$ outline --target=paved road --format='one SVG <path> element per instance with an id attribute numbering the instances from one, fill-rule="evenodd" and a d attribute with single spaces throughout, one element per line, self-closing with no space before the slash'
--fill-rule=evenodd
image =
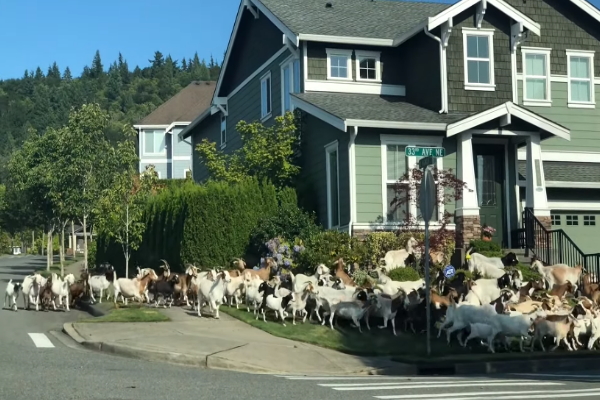
<path id="1" fill-rule="evenodd" d="M 148 362 L 113 356 L 84 349 L 60 332 L 63 323 L 88 315 L 76 310 L 69 312 L 37 312 L 20 310 L 16 313 L 7 309 L 0 312 L 0 398 L 15 400 L 48 399 L 55 398 L 63 400 L 135 400 L 211 398 L 222 400 L 254 398 L 300 400 L 313 399 L 340 400 L 393 399 L 506 400 L 511 399 L 575 399 L 600 398 L 600 372 L 589 371 L 584 374 L 565 376 L 530 375 L 471 377 L 415 377 L 295 377 L 243 374 L 225 371 L 205 370 Z M 37 267 L 45 265 L 42 257 L 0 257 L 0 281 L 2 285 L 11 278 L 21 279 Z"/>

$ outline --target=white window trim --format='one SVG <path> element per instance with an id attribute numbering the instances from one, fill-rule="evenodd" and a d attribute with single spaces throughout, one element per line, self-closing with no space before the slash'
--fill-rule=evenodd
<path id="1" fill-rule="evenodd" d="M 273 111 L 273 106 L 272 108 L 273 103 L 272 92 L 272 80 L 271 71 L 269 71 L 260 78 L 261 106 L 261 120 L 259 121 L 263 122 L 271 118 Z M 269 83 L 268 87 L 270 103 L 269 107 L 270 109 L 268 113 L 264 115 L 262 115 L 263 104 L 264 103 L 262 102 L 267 100 L 262 98 L 262 90 L 263 82 L 267 80 L 268 79 L 269 79 Z"/>
<path id="2" fill-rule="evenodd" d="M 227 117 L 226 115 L 222 113 L 221 115 L 220 124 L 220 149 L 224 149 L 226 147 L 227 141 Z M 223 129 L 223 122 L 225 122 L 225 129 Z M 225 140 L 222 139 L 225 138 Z"/>
<path id="3" fill-rule="evenodd" d="M 156 171 L 158 179 L 162 179 L 161 176 L 161 172 L 160 171 Z"/>
<path id="4" fill-rule="evenodd" d="M 184 169 L 183 172 L 183 178 L 186 179 L 187 177 L 187 173 L 190 172 L 191 174 L 191 169 L 187 168 L 189 169 Z"/>
<path id="5" fill-rule="evenodd" d="M 382 215 L 384 224 L 389 224 L 402 225 L 403 222 L 387 221 L 387 211 L 389 206 L 387 203 L 387 188 L 388 184 L 396 183 L 397 181 L 387 179 L 387 145 L 413 146 L 436 147 L 442 147 L 443 139 L 442 137 L 429 138 L 416 136 L 401 136 L 385 134 L 380 134 L 381 148 L 382 188 Z M 440 225 L 440 221 L 443 220 L 445 209 L 443 202 L 438 201 L 438 216 L 437 221 L 430 221 L 430 226 Z M 418 168 L 418 164 L 417 157 L 408 156 L 408 170 Z M 417 203 L 412 201 L 409 205 L 409 213 L 412 217 L 417 215 Z M 438 170 L 443 170 L 443 158 L 436 158 L 436 166 Z M 443 188 L 437 185 L 439 201 L 443 196 Z M 418 221 L 418 225 L 424 227 L 424 221 Z M 415 198 L 417 193 L 412 193 L 410 197 Z"/>
<path id="6" fill-rule="evenodd" d="M 494 54 L 494 29 L 462 28 L 463 38 L 463 55 L 464 77 L 464 86 L 465 90 L 488 91 L 495 91 Z M 468 77 L 467 36 L 471 35 L 484 36 L 488 36 L 489 48 L 490 80 L 490 84 L 470 83 L 468 81 Z"/>
<path id="7" fill-rule="evenodd" d="M 290 93 L 294 93 L 294 64 L 296 61 L 300 62 L 299 58 L 292 56 L 284 61 L 280 66 L 281 72 L 281 115 L 285 115 L 285 87 L 284 82 L 285 78 L 284 69 L 288 67 L 290 72 L 289 81 L 290 89 Z M 290 111 L 294 111 L 295 107 L 290 97 Z"/>
<path id="8" fill-rule="evenodd" d="M 380 60 L 381 56 L 381 52 L 371 51 L 366 51 L 356 50 L 355 53 L 356 77 L 356 81 L 367 82 L 382 83 L 381 72 L 381 64 Z M 364 79 L 360 78 L 360 62 L 361 58 L 375 58 L 376 79 Z"/>
<path id="9" fill-rule="evenodd" d="M 339 184 L 340 180 L 339 171 L 339 156 L 338 141 L 336 140 L 324 146 L 325 150 L 326 164 L 326 177 L 327 199 L 327 218 L 328 228 L 332 229 L 340 226 L 341 220 L 340 191 Z M 332 224 L 333 219 L 332 210 L 333 212 L 332 204 L 332 200 L 330 194 L 330 188 L 332 184 L 331 180 L 330 167 L 330 153 L 335 152 L 336 152 L 337 162 L 336 161 L 337 173 L 337 188 L 338 208 L 337 206 L 338 214 L 337 218 L 338 222 L 337 226 Z"/>
<path id="10" fill-rule="evenodd" d="M 353 50 L 341 49 L 334 49 L 326 48 L 327 58 L 327 80 L 346 81 L 353 81 L 352 60 L 352 56 Z M 348 78 L 331 77 L 331 56 L 342 56 L 347 57 L 347 64 Z"/>
<path id="11" fill-rule="evenodd" d="M 166 138 L 165 139 L 165 146 L 161 152 L 146 152 L 146 133 L 150 131 L 153 131 L 154 135 L 156 135 L 158 130 L 159 131 L 163 131 L 162 134 L 166 137 L 166 133 L 164 130 L 158 129 L 149 129 L 145 130 L 142 130 L 142 151 L 144 156 L 159 156 L 166 155 Z M 153 137 L 153 141 L 154 143 L 154 139 Z"/>
<path id="12" fill-rule="evenodd" d="M 566 50 L 567 62 L 567 78 L 568 100 L 568 108 L 595 108 L 595 92 L 594 61 L 595 53 L 594 51 L 578 50 Z M 577 57 L 590 58 L 590 83 L 591 91 L 590 102 L 571 101 L 572 92 L 571 91 L 571 82 L 570 59 L 572 56 Z M 582 81 L 585 79 L 579 78 L 572 78 L 575 80 Z"/>
<path id="13" fill-rule="evenodd" d="M 551 98 L 551 76 L 550 72 L 551 50 L 550 48 L 543 48 L 525 47 L 521 47 L 522 57 L 522 68 L 523 82 L 522 86 L 523 90 L 523 105 L 528 106 L 551 106 L 552 101 Z M 528 99 L 527 96 L 526 84 L 527 80 L 526 69 L 526 57 L 528 54 L 541 55 L 545 56 L 545 63 L 546 77 L 542 77 L 546 79 L 546 87 L 547 99 L 543 100 L 535 99 Z M 531 76 L 535 79 L 543 78 L 540 76 Z"/>

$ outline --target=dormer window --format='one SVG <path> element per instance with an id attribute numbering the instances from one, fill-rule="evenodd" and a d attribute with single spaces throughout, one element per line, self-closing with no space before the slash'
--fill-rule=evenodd
<path id="1" fill-rule="evenodd" d="M 360 51 L 356 50 L 356 61 L 357 81 L 362 81 L 381 82 L 381 73 L 380 52 Z"/>
<path id="2" fill-rule="evenodd" d="M 352 50 L 332 49 L 326 49 L 327 53 L 327 79 L 334 80 L 352 80 L 352 68 L 351 64 L 352 54 Z"/>
<path id="3" fill-rule="evenodd" d="M 487 29 L 480 29 L 462 28 L 463 34 L 464 68 L 464 81 L 466 90 L 474 90 L 495 91 L 494 66 L 493 37 L 495 31 Z"/>

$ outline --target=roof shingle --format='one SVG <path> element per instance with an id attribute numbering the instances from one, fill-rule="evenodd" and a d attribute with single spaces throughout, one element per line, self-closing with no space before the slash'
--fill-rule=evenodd
<path id="1" fill-rule="evenodd" d="M 355 119 L 362 120 L 408 122 L 441 123 L 451 123 L 464 118 L 465 114 L 443 114 L 408 103 L 403 97 L 356 94 L 321 92 L 294 94 L 292 95 L 342 119 Z"/>
<path id="2" fill-rule="evenodd" d="M 600 182 L 600 163 L 576 162 L 566 162 L 544 161 L 543 164 L 545 180 L 547 181 L 570 182 L 583 182 L 596 183 Z M 527 175 L 526 162 L 524 161 L 519 161 L 518 165 L 519 175 L 521 180 L 525 180 Z"/>
<path id="3" fill-rule="evenodd" d="M 216 84 L 214 81 L 194 81 L 178 93 L 162 104 L 151 113 L 138 122 L 136 125 L 168 125 L 174 122 L 191 122 L 199 115 L 211 105 L 212 99 Z"/>
<path id="4" fill-rule="evenodd" d="M 408 32 L 421 22 L 451 6 L 450 4 L 418 2 L 398 0 L 393 1 L 349 0 L 260 0 L 278 19 L 296 34 L 304 34 L 389 39 L 394 39 Z M 326 8 L 327 1 L 334 5 L 330 8 Z"/>

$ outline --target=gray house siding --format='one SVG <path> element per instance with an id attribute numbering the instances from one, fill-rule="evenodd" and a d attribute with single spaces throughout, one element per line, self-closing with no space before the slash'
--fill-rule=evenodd
<path id="1" fill-rule="evenodd" d="M 141 171 L 145 171 L 146 166 L 150 165 L 154 165 L 155 169 L 155 171 L 159 173 L 160 179 L 168 179 L 167 176 L 168 171 L 167 166 L 167 162 L 166 164 L 165 159 L 163 159 L 162 162 L 154 162 L 150 161 L 146 162 L 140 162 L 140 165 Z"/>
<path id="2" fill-rule="evenodd" d="M 337 44 L 331 44 L 316 42 L 307 42 L 307 49 L 308 80 L 327 80 L 327 48 L 363 51 L 377 51 L 381 52 L 381 58 L 380 62 L 381 66 L 382 84 L 392 84 L 396 85 L 403 84 L 405 80 L 405 76 L 401 53 L 397 49 L 368 46 Z M 355 81 L 356 78 L 355 55 L 352 56 L 352 76 Z"/>
<path id="3" fill-rule="evenodd" d="M 407 60 L 403 66 L 406 90 L 406 99 L 410 102 L 428 109 L 437 110 L 441 108 L 440 58 L 439 55 L 439 44 L 431 38 L 427 37 L 423 32 L 408 40 L 406 43 L 402 44 L 398 50 L 401 60 Z"/>
<path id="4" fill-rule="evenodd" d="M 308 208 L 316 211 L 319 222 L 326 227 L 328 222 L 327 203 L 327 183 L 325 146 L 337 140 L 338 144 L 339 179 L 340 219 L 340 226 L 348 225 L 350 218 L 350 205 L 348 147 L 349 139 L 349 133 L 343 132 L 309 114 L 302 113 L 301 125 L 302 133 L 302 147 L 301 170 L 299 190 L 299 201 Z"/>
<path id="5" fill-rule="evenodd" d="M 260 14 L 258 19 L 254 18 L 250 11 L 244 9 L 243 14 L 231 52 L 228 62 L 228 67 L 225 72 L 221 86 L 219 96 L 225 96 L 239 85 L 279 50 L 283 47 L 282 40 L 282 32 L 274 25 L 264 15 Z"/>
<path id="6" fill-rule="evenodd" d="M 173 135 L 173 156 L 176 157 L 191 156 L 191 145 L 188 143 L 181 141 L 181 142 L 177 140 L 178 135 L 185 127 L 177 127 L 173 129 L 172 137 Z"/>
<path id="7" fill-rule="evenodd" d="M 204 120 L 201 125 L 194 130 L 190 138 L 186 139 L 190 141 L 192 145 L 192 169 L 194 181 L 200 183 L 205 181 L 210 177 L 207 168 L 200 160 L 198 153 L 195 149 L 197 144 L 198 144 L 205 138 L 212 142 L 220 143 L 220 120 L 221 114 L 217 113 Z"/>
<path id="8" fill-rule="evenodd" d="M 357 213 L 357 223 L 380 223 L 383 219 L 383 194 L 382 187 L 383 183 L 381 154 L 382 148 L 380 134 L 396 134 L 400 136 L 425 136 L 426 134 L 421 132 L 381 129 L 375 129 L 361 128 L 355 142 L 356 172 L 356 191 Z M 456 138 L 444 138 L 443 143 L 446 153 L 443 162 L 444 169 L 456 171 Z M 453 214 L 455 207 L 453 202 L 446 205 L 445 210 Z"/>
<path id="9" fill-rule="evenodd" d="M 541 36 L 530 34 L 523 46 L 552 48 L 550 67 L 551 74 L 560 75 L 567 75 L 567 59 L 565 50 L 587 50 L 600 52 L 600 24 L 570 2 L 562 0 L 529 0 L 525 3 L 521 0 L 504 0 L 514 7 L 542 25 Z M 519 47 L 517 60 L 518 72 L 522 71 L 522 60 Z M 595 76 L 600 76 L 600 62 L 595 58 Z"/>
<path id="10" fill-rule="evenodd" d="M 495 91 L 470 91 L 464 89 L 464 70 L 465 72 L 462 27 L 474 28 L 475 7 L 472 7 L 454 18 L 454 27 L 452 31 L 447 50 L 449 112 L 479 112 L 508 101 L 512 101 L 512 77 L 510 57 L 510 19 L 492 7 L 488 7 L 481 28 L 495 29 L 494 38 L 494 63 Z"/>

